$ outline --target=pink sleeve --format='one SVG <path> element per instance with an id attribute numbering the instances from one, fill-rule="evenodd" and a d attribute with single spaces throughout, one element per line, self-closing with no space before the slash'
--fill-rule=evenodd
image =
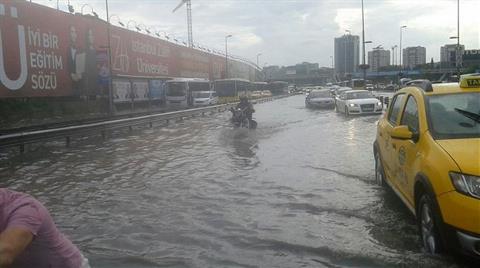
<path id="1" fill-rule="evenodd" d="M 37 235 L 43 221 L 43 217 L 41 215 L 40 208 L 36 204 L 28 203 L 22 205 L 15 209 L 12 214 L 8 221 L 7 227 L 6 229 L 17 227 L 24 228 L 28 230 L 35 236 Z"/>

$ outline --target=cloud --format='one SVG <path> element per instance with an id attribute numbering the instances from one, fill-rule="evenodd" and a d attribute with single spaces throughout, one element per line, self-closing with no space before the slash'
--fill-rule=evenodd
<path id="1" fill-rule="evenodd" d="M 206 46 L 220 50 L 224 49 L 224 36 L 231 33 L 234 37 L 229 42 L 229 52 L 255 61 L 257 53 L 262 53 L 260 64 L 292 65 L 304 61 L 317 62 L 322 66 L 331 66 L 330 57 L 333 53 L 334 38 L 340 36 L 348 29 L 354 34 L 361 36 L 361 0 L 264 0 L 260 1 L 250 0 L 192 0 L 194 41 Z M 370 40 L 374 43 L 367 46 L 367 50 L 379 45 L 389 48 L 399 43 L 399 26 L 408 25 L 404 32 L 403 47 L 420 45 L 427 47 L 427 61 L 432 57 L 438 61 L 440 56 L 440 46 L 455 42 L 448 37 L 456 35 L 456 0 L 364 0 L 365 10 L 365 28 L 366 40 Z M 176 13 L 171 12 L 181 0 L 138 0 L 134 1 L 122 0 L 109 0 L 110 14 L 117 14 L 124 23 L 132 19 L 139 23 L 170 33 L 186 41 L 186 8 L 182 7 Z M 477 0 L 461 0 L 461 41 L 469 49 L 480 48 L 480 17 L 477 13 L 480 5 Z M 89 4 L 101 17 L 105 18 L 105 0 L 70 0 L 78 12 L 84 3 Z M 34 0 L 34 2 L 55 7 L 57 1 L 41 0 Z M 60 1 L 61 9 L 66 10 L 66 1 Z"/>

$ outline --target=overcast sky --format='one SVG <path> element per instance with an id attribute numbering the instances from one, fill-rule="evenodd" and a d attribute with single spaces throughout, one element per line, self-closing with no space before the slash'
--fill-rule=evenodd
<path id="1" fill-rule="evenodd" d="M 193 17 L 193 41 L 208 47 L 224 51 L 224 35 L 233 34 L 228 44 L 229 52 L 255 61 L 257 53 L 263 53 L 260 57 L 260 66 L 269 65 L 292 65 L 303 61 L 317 62 L 322 66 L 331 67 L 334 38 L 343 35 L 347 29 L 353 34 L 361 36 L 361 0 L 209 0 L 191 0 Z M 366 40 L 374 42 L 367 45 L 367 51 L 379 45 L 389 49 L 399 43 L 399 26 L 407 25 L 403 37 L 403 47 L 414 46 L 425 46 L 427 50 L 427 62 L 433 57 L 438 62 L 440 55 L 440 46 L 449 43 L 455 43 L 455 40 L 449 40 L 449 36 L 456 36 L 457 14 L 457 0 L 364 0 L 365 12 L 365 26 Z M 181 0 L 109 0 L 109 13 L 118 15 L 123 23 L 133 20 L 138 24 L 143 24 L 174 35 L 183 40 L 187 39 L 186 10 L 185 6 L 174 13 L 171 12 Z M 468 49 L 480 49 L 480 0 L 460 0 L 460 10 L 461 14 L 460 27 L 461 42 Z M 105 0 L 70 0 L 78 13 L 84 4 L 89 4 L 103 18 L 105 18 Z M 33 0 L 32 1 L 56 8 L 56 0 Z M 60 0 L 60 9 L 67 10 L 67 0 Z M 117 25 L 118 19 L 114 16 L 112 23 Z M 91 11 L 85 5 L 84 14 Z"/>

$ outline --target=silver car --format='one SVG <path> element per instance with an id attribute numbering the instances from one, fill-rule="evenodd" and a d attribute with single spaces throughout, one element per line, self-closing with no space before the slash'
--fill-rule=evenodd
<path id="1" fill-rule="evenodd" d="M 325 90 L 315 90 L 311 91 L 309 95 L 306 96 L 305 103 L 307 108 L 316 108 L 333 109 L 335 106 L 335 100 L 331 95 L 330 91 L 327 89 L 323 89 Z"/>

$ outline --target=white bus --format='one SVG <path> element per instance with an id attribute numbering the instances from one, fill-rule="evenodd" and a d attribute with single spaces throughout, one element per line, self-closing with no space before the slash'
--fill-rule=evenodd
<path id="1" fill-rule="evenodd" d="M 251 88 L 251 84 L 249 80 L 237 78 L 232 78 L 230 79 L 219 79 L 214 81 L 214 89 L 218 96 L 221 103 L 224 103 L 234 101 L 238 101 L 238 96 L 245 95 L 249 96 Z"/>
<path id="2" fill-rule="evenodd" d="M 189 78 L 174 78 L 174 79 L 166 81 L 165 92 L 165 97 L 166 105 L 172 107 L 187 108 L 185 107 L 193 106 L 193 96 L 192 92 L 197 91 L 211 91 L 211 85 L 209 79 Z"/>

